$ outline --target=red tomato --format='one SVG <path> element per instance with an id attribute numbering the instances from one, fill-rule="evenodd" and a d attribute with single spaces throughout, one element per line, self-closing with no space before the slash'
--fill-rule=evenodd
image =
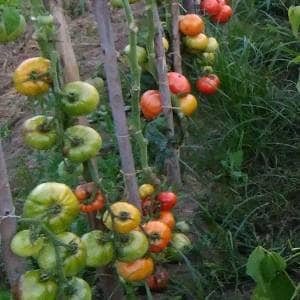
<path id="1" fill-rule="evenodd" d="M 218 0 L 218 2 L 222 5 L 227 5 L 228 3 L 228 1 L 226 0 Z"/>
<path id="2" fill-rule="evenodd" d="M 202 0 L 200 6 L 201 10 L 205 13 L 212 16 L 218 14 L 221 9 L 221 5 L 218 0 Z"/>
<path id="3" fill-rule="evenodd" d="M 179 73 L 175 72 L 170 72 L 166 75 L 168 75 L 168 82 L 170 91 L 174 94 L 177 95 L 187 94 L 191 92 L 191 86 L 189 82 L 185 76 Z"/>
<path id="4" fill-rule="evenodd" d="M 153 119 L 161 113 L 163 109 L 160 94 L 158 90 L 147 90 L 141 97 L 140 103 L 141 111 L 142 111 L 145 118 L 149 120 Z"/>
<path id="5" fill-rule="evenodd" d="M 212 16 L 211 19 L 213 21 L 217 23 L 224 23 L 228 22 L 231 17 L 233 14 L 232 8 L 228 5 L 223 5 L 221 8 L 220 12 L 217 14 Z"/>
<path id="6" fill-rule="evenodd" d="M 163 290 L 167 287 L 169 280 L 169 273 L 167 270 L 160 268 L 161 269 L 157 269 L 154 274 L 153 274 L 146 279 L 148 285 L 151 290 L 155 292 L 159 292 Z"/>
<path id="7" fill-rule="evenodd" d="M 204 76 L 200 78 L 196 81 L 196 89 L 202 93 L 206 95 L 211 95 L 215 93 L 218 89 L 220 85 L 220 81 L 217 75 L 213 74 L 209 74 L 211 75 Z"/>
<path id="8" fill-rule="evenodd" d="M 161 211 L 167 211 L 173 208 L 175 205 L 177 201 L 177 197 L 175 193 L 171 192 L 162 192 L 158 194 L 156 199 L 160 202 L 160 207 Z"/>

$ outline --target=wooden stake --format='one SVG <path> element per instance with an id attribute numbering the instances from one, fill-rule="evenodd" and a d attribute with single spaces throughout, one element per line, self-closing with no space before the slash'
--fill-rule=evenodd
<path id="1" fill-rule="evenodd" d="M 171 6 L 172 26 L 172 43 L 173 61 L 173 65 L 174 71 L 179 72 L 177 73 L 182 73 L 182 63 L 180 51 L 180 42 L 179 23 L 179 19 L 180 11 L 179 4 L 178 0 L 171 0 Z"/>

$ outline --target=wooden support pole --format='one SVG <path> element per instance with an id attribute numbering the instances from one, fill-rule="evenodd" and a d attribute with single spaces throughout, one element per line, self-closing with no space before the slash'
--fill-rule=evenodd
<path id="1" fill-rule="evenodd" d="M 24 260 L 17 256 L 12 253 L 10 247 L 11 240 L 16 232 L 17 225 L 17 221 L 15 217 L 15 209 L 13 203 L 8 177 L 4 155 L 0 138 L 0 241 L 1 247 L 3 251 L 2 256 L 5 263 L 5 268 L 8 280 L 11 288 L 11 292 L 14 299 L 20 299 L 18 288 L 18 282 L 21 275 L 25 269 Z"/>
<path id="2" fill-rule="evenodd" d="M 119 152 L 121 157 L 121 164 L 126 186 L 129 196 L 127 200 L 139 208 L 141 208 L 141 202 L 138 195 L 138 191 L 135 167 L 129 135 L 126 117 L 124 109 L 124 104 L 117 62 L 116 52 L 114 42 L 110 17 L 110 13 L 107 0 L 93 0 L 92 2 L 94 15 L 97 23 L 105 70 L 107 83 L 108 87 L 109 99 L 113 117 L 117 140 L 119 148 Z"/>
<path id="3" fill-rule="evenodd" d="M 182 73 L 182 63 L 180 49 L 180 43 L 179 22 L 179 17 L 180 13 L 179 2 L 178 0 L 171 0 L 171 7 L 172 27 L 172 41 L 171 46 L 172 44 L 173 62 L 173 70 L 179 73 Z"/>

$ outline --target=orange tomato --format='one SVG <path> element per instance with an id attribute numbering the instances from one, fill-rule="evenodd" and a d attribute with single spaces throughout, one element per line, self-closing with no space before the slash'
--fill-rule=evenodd
<path id="1" fill-rule="evenodd" d="M 149 258 L 143 258 L 136 260 L 137 261 L 127 263 L 127 262 L 116 261 L 115 265 L 118 273 L 124 280 L 129 281 L 141 281 L 145 279 L 153 273 L 154 267 L 154 263 L 152 259 L 153 258 L 147 257 Z"/>
<path id="2" fill-rule="evenodd" d="M 169 211 L 161 211 L 160 213 L 160 217 L 155 221 L 159 221 L 167 225 L 170 229 L 171 230 L 173 230 L 174 227 L 176 222 L 175 221 L 174 215 Z"/>
<path id="3" fill-rule="evenodd" d="M 179 23 L 179 28 L 180 32 L 186 35 L 190 36 L 194 36 L 200 33 L 204 32 L 205 25 L 201 17 L 196 14 L 186 14 L 188 15 L 181 16 Z"/>
<path id="4" fill-rule="evenodd" d="M 189 94 L 185 96 L 180 98 L 179 100 L 180 102 L 180 110 L 184 115 L 189 116 L 197 109 L 198 105 L 198 103 L 196 99 L 192 94 Z"/>
<path id="5" fill-rule="evenodd" d="M 162 105 L 160 94 L 158 90 L 147 90 L 141 97 L 140 104 L 141 110 L 145 118 L 149 120 L 153 119 L 159 115 L 162 111 L 163 110 Z"/>
<path id="6" fill-rule="evenodd" d="M 169 227 L 165 224 L 160 221 L 150 221 L 143 225 L 143 228 L 149 238 L 150 244 L 149 250 L 152 252 L 156 252 L 154 253 L 160 252 L 166 248 L 169 243 L 171 239 L 171 231 Z"/>

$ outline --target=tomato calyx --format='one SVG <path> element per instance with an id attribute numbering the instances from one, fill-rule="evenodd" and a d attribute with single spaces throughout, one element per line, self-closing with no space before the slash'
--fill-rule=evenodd
<path id="1" fill-rule="evenodd" d="M 79 101 L 79 97 L 78 94 L 77 94 L 73 92 L 68 92 L 65 96 L 67 97 L 65 98 L 69 101 L 67 102 L 73 103 Z"/>
<path id="2" fill-rule="evenodd" d="M 55 204 L 49 208 L 47 212 L 47 215 L 50 216 L 54 216 L 60 214 L 62 210 L 62 208 L 59 204 Z"/>
<path id="3" fill-rule="evenodd" d="M 24 81 L 42 81 L 49 82 L 49 74 L 48 72 L 42 73 L 38 73 L 37 71 L 33 70 L 29 75 L 27 80 Z"/>
<path id="4" fill-rule="evenodd" d="M 161 235 L 159 233 L 155 232 L 154 232 L 149 235 L 148 236 L 151 242 L 154 242 L 161 239 Z"/>

